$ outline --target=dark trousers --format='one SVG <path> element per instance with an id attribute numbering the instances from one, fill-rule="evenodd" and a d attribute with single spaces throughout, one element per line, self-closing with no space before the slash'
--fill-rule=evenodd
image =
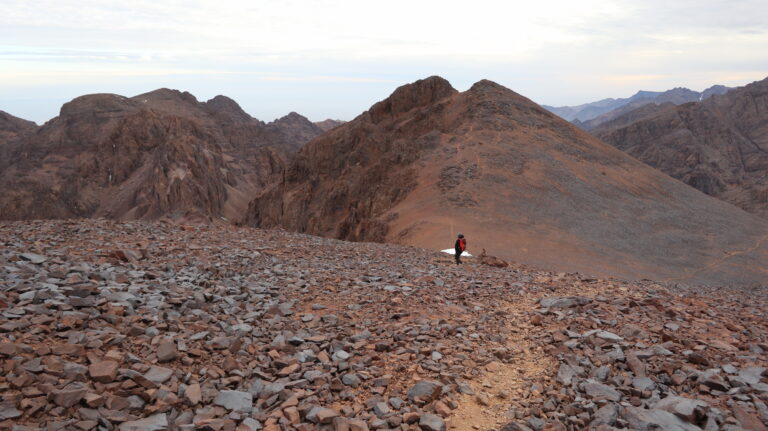
<path id="1" fill-rule="evenodd" d="M 463 251 L 459 250 L 456 250 L 455 253 L 455 257 L 456 263 L 457 265 L 462 264 L 460 257 Z"/>

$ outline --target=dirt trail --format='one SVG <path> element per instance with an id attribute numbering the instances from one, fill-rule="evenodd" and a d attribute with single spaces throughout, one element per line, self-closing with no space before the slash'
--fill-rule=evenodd
<path id="1" fill-rule="evenodd" d="M 491 362 L 483 367 L 485 372 L 480 378 L 469 383 L 475 394 L 461 394 L 458 408 L 452 412 L 449 422 L 449 429 L 458 431 L 498 429 L 513 420 L 515 411 L 510 409 L 510 400 L 535 397 L 539 394 L 530 390 L 533 383 L 547 380 L 557 365 L 555 359 L 547 355 L 540 347 L 536 347 L 530 338 L 537 329 L 527 323 L 526 311 L 533 308 L 532 304 L 512 304 L 508 309 L 508 319 L 506 325 L 508 340 L 507 347 L 516 351 L 512 363 Z"/>
<path id="2" fill-rule="evenodd" d="M 756 242 L 754 246 L 744 250 L 737 250 L 725 253 L 724 256 L 682 277 L 671 278 L 664 280 L 668 282 L 681 281 L 688 280 L 705 271 L 713 269 L 724 263 L 729 259 L 737 256 L 750 253 L 756 250 L 762 246 L 762 244 L 768 240 L 768 235 L 765 235 Z"/>

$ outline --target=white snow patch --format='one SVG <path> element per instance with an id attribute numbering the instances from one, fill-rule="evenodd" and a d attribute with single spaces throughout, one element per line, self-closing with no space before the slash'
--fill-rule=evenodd
<path id="1" fill-rule="evenodd" d="M 441 252 L 446 253 L 453 255 L 455 255 L 455 249 L 451 248 L 443 250 L 441 250 Z M 464 257 L 474 257 L 466 251 L 464 251 L 461 256 Z"/>

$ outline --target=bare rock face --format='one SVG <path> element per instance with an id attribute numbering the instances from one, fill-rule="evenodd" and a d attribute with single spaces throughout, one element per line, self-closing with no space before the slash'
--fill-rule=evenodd
<path id="1" fill-rule="evenodd" d="M 699 190 L 768 219 L 768 78 L 697 103 L 690 103 L 675 107 L 667 106 L 653 110 L 633 111 L 595 128 L 592 132 L 596 136 L 642 161 Z"/>
<path id="2" fill-rule="evenodd" d="M 308 143 L 297 154 L 282 180 L 251 201 L 245 221 L 248 226 L 274 227 L 347 240 L 387 242 L 441 249 L 451 246 L 457 232 L 464 232 L 472 245 L 502 259 L 571 271 L 583 270 L 622 277 L 737 284 L 764 282 L 767 276 L 761 264 L 768 256 L 768 242 L 760 242 L 768 233 L 768 223 L 731 206 L 711 198 L 613 148 L 512 91 L 491 81 L 480 81 L 467 91 L 459 94 L 442 78 L 432 77 L 403 86 L 353 120 L 335 128 Z M 734 249 L 747 252 L 730 254 Z"/>
<path id="3" fill-rule="evenodd" d="M 286 162 L 304 142 L 322 133 L 320 128 L 298 114 L 289 115 L 287 120 L 266 124 L 249 116 L 231 99 L 221 95 L 201 104 L 190 93 L 161 89 L 130 98 L 112 94 L 98 94 L 79 97 L 64 105 L 59 116 L 38 129 L 15 120 L 18 139 L 14 145 L 0 145 L 4 156 L 0 166 L 0 185 L 9 192 L 0 197 L 1 219 L 16 219 L 88 217 L 106 217 L 116 219 L 155 219 L 162 218 L 206 221 L 219 220 L 236 221 L 242 216 L 252 195 L 280 178 Z M 5 130 L 7 121 L 1 117 L 0 130 Z"/>

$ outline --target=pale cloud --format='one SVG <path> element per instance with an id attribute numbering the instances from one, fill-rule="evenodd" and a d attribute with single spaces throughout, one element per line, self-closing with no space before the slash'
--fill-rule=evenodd
<path id="1" fill-rule="evenodd" d="M 292 110 L 319 116 L 350 118 L 403 83 L 436 73 L 445 76 L 460 90 L 483 78 L 493 79 L 543 104 L 577 104 L 605 97 L 626 97 L 639 89 L 660 90 L 681 85 L 701 89 L 712 84 L 741 85 L 768 75 L 768 4 L 763 0 L 694 0 L 474 1 L 425 1 L 257 0 L 217 1 L 135 0 L 130 2 L 110 0 L 3 0 L 0 18 L 0 109 L 41 121 L 55 114 L 59 103 L 85 92 L 111 92 L 129 94 L 166 86 L 188 90 L 201 97 L 223 93 L 233 97 L 259 117 L 267 120 Z M 32 99 L 51 104 L 33 110 Z"/>

